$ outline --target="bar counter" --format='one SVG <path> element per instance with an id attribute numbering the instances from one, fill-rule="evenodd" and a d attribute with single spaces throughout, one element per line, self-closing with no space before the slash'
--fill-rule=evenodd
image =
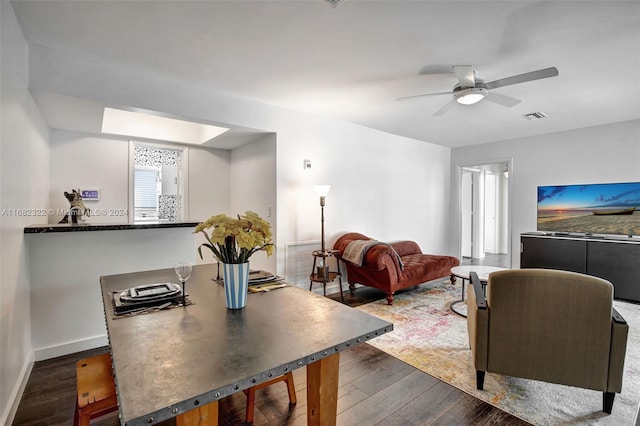
<path id="1" fill-rule="evenodd" d="M 68 224 L 56 224 L 30 225 L 24 228 L 24 233 L 27 234 L 41 233 L 62 232 L 104 231 L 119 230 L 149 229 L 176 228 L 186 227 L 193 228 L 200 222 L 159 222 L 154 222 L 117 223 L 107 224 L 92 224 L 88 223 Z"/>
<path id="2" fill-rule="evenodd" d="M 129 224 L 55 224 L 33 225 L 23 229 L 28 253 L 26 257 L 29 263 L 32 325 L 32 340 L 35 361 L 46 359 L 105 345 L 107 341 L 99 280 L 100 276 L 166 268 L 173 268 L 176 261 L 189 261 L 196 264 L 196 236 L 193 231 L 198 222 L 158 223 L 145 222 Z"/>

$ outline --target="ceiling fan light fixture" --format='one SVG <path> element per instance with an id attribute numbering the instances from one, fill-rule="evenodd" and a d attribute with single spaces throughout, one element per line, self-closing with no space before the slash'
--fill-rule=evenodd
<path id="1" fill-rule="evenodd" d="M 465 105 L 472 105 L 481 101 L 487 95 L 488 91 L 484 88 L 477 87 L 461 90 L 454 93 L 455 98 L 458 103 Z"/>

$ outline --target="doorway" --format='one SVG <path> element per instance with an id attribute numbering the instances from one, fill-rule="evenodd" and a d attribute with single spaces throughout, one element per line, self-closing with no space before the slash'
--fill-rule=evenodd
<path id="1" fill-rule="evenodd" d="M 469 265 L 478 265 L 495 266 L 508 268 L 510 264 L 509 233 L 509 161 L 499 161 L 489 163 L 466 166 L 460 168 L 460 202 L 461 216 L 460 231 L 462 264 Z"/>

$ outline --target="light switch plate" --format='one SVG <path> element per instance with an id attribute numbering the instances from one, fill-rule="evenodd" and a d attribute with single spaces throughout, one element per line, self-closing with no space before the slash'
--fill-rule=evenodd
<path id="1" fill-rule="evenodd" d="M 96 201 L 100 199 L 100 189 L 95 187 L 91 187 L 93 188 L 86 188 L 80 189 L 80 193 L 84 201 Z"/>

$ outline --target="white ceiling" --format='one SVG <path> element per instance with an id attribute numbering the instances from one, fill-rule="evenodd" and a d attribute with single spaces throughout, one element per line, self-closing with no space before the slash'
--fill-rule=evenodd
<path id="1" fill-rule="evenodd" d="M 456 1 L 346 0 L 337 8 L 322 0 L 272 1 L 26 1 L 12 1 L 27 41 L 72 55 L 166 75 L 232 95 L 353 122 L 392 133 L 442 145 L 456 147 L 630 120 L 640 118 L 640 1 Z M 441 117 L 431 116 L 452 98 L 447 95 L 420 98 L 398 102 L 396 98 L 415 94 L 450 91 L 456 82 L 453 74 L 421 74 L 421 70 L 453 64 L 474 66 L 477 77 L 489 81 L 552 66 L 556 66 L 560 76 L 496 89 L 495 92 L 523 100 L 511 109 L 485 100 L 473 106 L 456 105 Z M 521 115 L 542 110 L 550 117 L 532 122 Z"/>
<path id="2" fill-rule="evenodd" d="M 194 121 L 191 117 L 179 117 L 122 105 L 116 105 L 53 93 L 33 90 L 32 94 L 50 128 L 93 134 L 101 134 L 103 122 L 103 112 L 105 108 L 121 109 L 133 112 L 140 112 L 175 119 Z M 203 124 L 207 124 L 229 128 L 228 131 L 200 145 L 204 147 L 230 150 L 263 138 L 271 132 L 237 126 L 233 126 L 225 123 L 197 121 Z M 146 139 L 130 135 L 136 140 L 144 140 Z M 175 139 L 168 141 L 176 143 Z M 149 142 L 158 141 L 156 139 Z"/>

